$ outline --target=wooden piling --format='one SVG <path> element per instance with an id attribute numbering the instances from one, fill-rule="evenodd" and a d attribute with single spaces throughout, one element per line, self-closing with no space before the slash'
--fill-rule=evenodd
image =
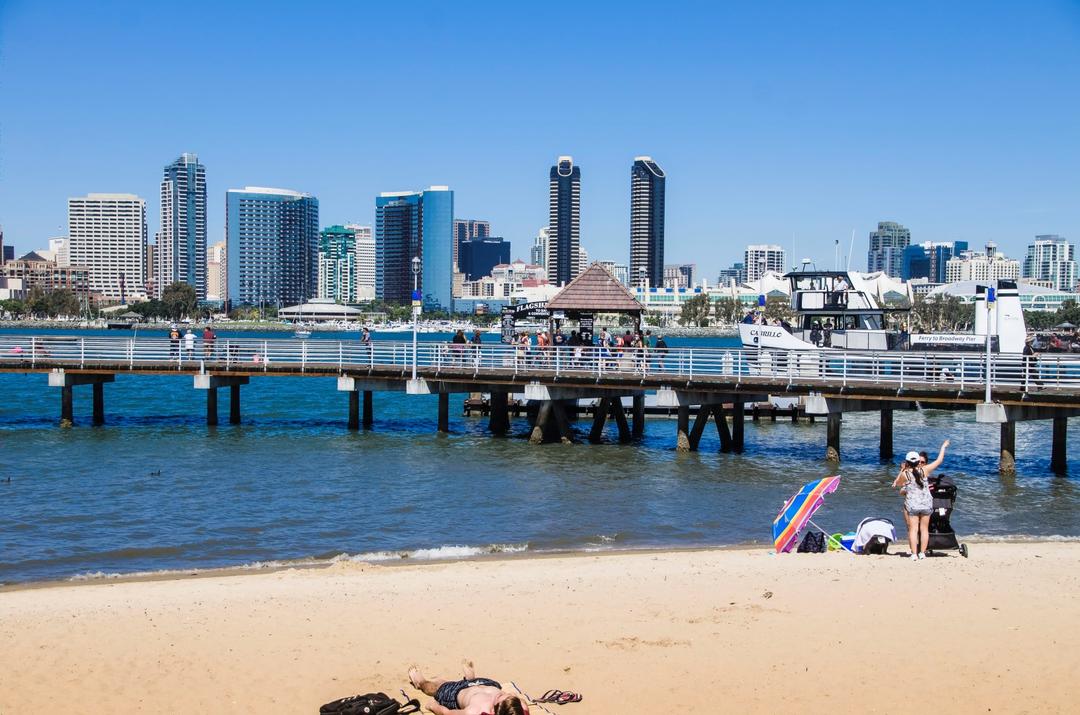
<path id="1" fill-rule="evenodd" d="M 633 414 L 632 433 L 633 439 L 638 440 L 642 439 L 644 435 L 645 419 L 645 399 L 644 395 L 635 395 L 633 398 Z"/>
<path id="2" fill-rule="evenodd" d="M 691 450 L 689 435 L 689 406 L 685 405 L 678 406 L 677 421 L 677 441 L 676 450 L 682 452 L 686 452 Z"/>
<path id="3" fill-rule="evenodd" d="M 73 414 L 73 389 L 71 385 L 66 385 L 61 388 L 61 414 L 60 425 L 68 427 L 74 425 Z"/>
<path id="4" fill-rule="evenodd" d="M 230 385 L 230 424 L 240 424 L 241 420 L 240 384 Z"/>
<path id="5" fill-rule="evenodd" d="M 449 432 L 449 393 L 438 393 L 438 431 L 444 433 Z"/>
<path id="6" fill-rule="evenodd" d="M 743 453 L 744 447 L 745 402 L 741 401 L 734 401 L 732 409 L 732 448 L 735 453 Z"/>
<path id="7" fill-rule="evenodd" d="M 208 426 L 218 426 L 218 392 L 216 388 L 206 390 L 207 413 L 206 418 Z"/>
<path id="8" fill-rule="evenodd" d="M 1067 470 L 1067 435 L 1068 417 L 1053 417 L 1052 450 L 1050 467 L 1052 472 L 1056 474 L 1064 474 Z"/>
<path id="9" fill-rule="evenodd" d="M 725 453 L 729 453 L 733 451 L 732 437 L 722 405 L 716 403 L 712 408 L 718 434 L 721 444 L 721 452 Z"/>
<path id="10" fill-rule="evenodd" d="M 370 430 L 373 426 L 373 392 L 370 390 L 363 391 L 362 422 L 362 426 L 364 430 Z"/>
<path id="11" fill-rule="evenodd" d="M 840 462 L 840 456 L 841 413 L 829 413 L 827 417 L 827 440 L 826 459 L 835 462 Z"/>
<path id="12" fill-rule="evenodd" d="M 508 393 L 504 391 L 492 391 L 490 394 L 490 405 L 489 428 L 491 432 L 497 435 L 505 435 L 509 429 L 508 400 Z"/>
<path id="13" fill-rule="evenodd" d="M 348 411 L 348 422 L 347 426 L 348 430 L 353 431 L 359 430 L 360 394 L 355 390 L 351 390 L 348 394 L 349 398 Z"/>
<path id="14" fill-rule="evenodd" d="M 594 413 L 592 426 L 589 436 L 589 440 L 595 443 L 601 440 L 608 415 L 610 411 L 609 399 L 605 397 L 600 397 L 597 402 Z"/>
<path id="15" fill-rule="evenodd" d="M 893 434 L 893 409 L 882 409 L 880 412 L 880 428 L 879 455 L 880 459 L 884 461 L 890 460 L 894 457 Z"/>
<path id="16" fill-rule="evenodd" d="M 98 426 L 103 425 L 105 421 L 104 412 L 104 384 L 101 382 L 95 382 L 92 384 L 93 396 L 93 408 L 92 425 Z"/>

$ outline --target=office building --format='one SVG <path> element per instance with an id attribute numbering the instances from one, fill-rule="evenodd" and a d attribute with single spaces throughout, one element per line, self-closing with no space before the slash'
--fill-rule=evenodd
<path id="1" fill-rule="evenodd" d="M 355 302 L 357 291 L 357 271 L 356 238 L 355 231 L 339 224 L 323 229 L 320 233 L 318 259 L 318 277 L 317 298 L 344 304 Z"/>
<path id="2" fill-rule="evenodd" d="M 465 277 L 465 281 L 475 281 L 485 276 L 489 276 L 493 268 L 499 264 L 510 264 L 511 243 L 499 237 L 469 239 L 461 244 L 459 257 L 460 263 L 460 271 Z"/>
<path id="3" fill-rule="evenodd" d="M 643 267 L 650 284 L 656 287 L 662 283 L 664 274 L 665 186 L 665 173 L 650 157 L 642 156 L 634 159 L 631 171 L 630 272 L 637 280 Z"/>
<path id="4" fill-rule="evenodd" d="M 70 264 L 80 266 L 88 271 L 89 291 L 100 295 L 107 301 L 125 301 L 131 297 L 142 297 L 145 292 L 147 231 L 145 201 L 134 194 L 91 193 L 84 197 L 68 198 L 68 231 Z"/>
<path id="5" fill-rule="evenodd" d="M 376 294 L 376 245 L 372 227 L 354 224 L 346 224 L 345 228 L 353 231 L 356 245 L 356 293 L 355 300 L 359 302 L 375 300 Z"/>
<path id="6" fill-rule="evenodd" d="M 207 267 L 206 263 L 207 241 L 205 168 L 195 154 L 185 153 L 164 168 L 161 186 L 161 229 L 156 240 L 156 252 L 155 280 L 159 292 L 174 282 L 183 282 L 195 288 L 197 300 L 205 300 L 207 296 Z"/>
<path id="7" fill-rule="evenodd" d="M 903 258 L 903 251 L 911 242 L 910 230 L 895 222 L 879 222 L 877 230 L 870 233 L 867 266 L 868 272 L 881 271 L 892 277 L 901 277 Z"/>
<path id="8" fill-rule="evenodd" d="M 902 251 L 900 278 L 905 281 L 920 278 L 925 278 L 931 283 L 940 284 L 945 282 L 946 277 L 945 273 L 947 261 L 953 257 L 968 249 L 968 241 L 954 241 L 952 242 L 925 242 L 918 244 L 912 244 L 906 247 Z"/>
<path id="9" fill-rule="evenodd" d="M 745 264 L 740 262 L 736 262 L 729 268 L 721 269 L 718 275 L 717 285 L 722 286 L 729 286 L 733 282 L 736 286 L 746 282 L 746 275 Z"/>
<path id="10" fill-rule="evenodd" d="M 67 237 L 58 237 L 49 239 L 49 251 L 54 255 L 54 259 L 58 267 L 65 267 L 70 265 L 70 259 L 69 242 Z"/>
<path id="11" fill-rule="evenodd" d="M 315 296 L 318 278 L 319 204 L 315 196 L 291 190 L 251 186 L 227 191 L 226 220 L 226 298 L 232 306 L 273 306 L 282 307 L 300 304 Z"/>
<path id="12" fill-rule="evenodd" d="M 208 247 L 206 262 L 207 268 L 207 301 L 223 301 L 227 291 L 226 283 L 227 261 L 226 241 L 222 240 Z"/>
<path id="13" fill-rule="evenodd" d="M 996 251 L 996 246 L 989 243 L 987 252 L 979 252 L 967 250 L 949 259 L 946 263 L 945 283 L 953 283 L 964 281 L 988 282 L 1000 279 L 1020 279 L 1020 265 L 1019 261 L 1007 258 L 1002 254 Z"/>
<path id="14" fill-rule="evenodd" d="M 758 245 L 748 245 L 744 251 L 745 283 L 752 283 L 758 280 L 765 273 L 770 271 L 782 274 L 786 272 L 786 251 L 778 245 L 770 245 L 760 244 Z"/>
<path id="15" fill-rule="evenodd" d="M 1028 245 L 1022 268 L 1022 276 L 1031 280 L 1047 281 L 1049 286 L 1058 291 L 1072 291 L 1077 283 L 1077 272 L 1074 246 L 1061 236 L 1055 235 L 1038 235 L 1033 243 Z"/>
<path id="16" fill-rule="evenodd" d="M 85 267 L 58 264 L 51 251 L 33 251 L 17 259 L 5 261 L 0 269 L 0 300 L 12 299 L 25 300 L 33 291 L 40 291 L 46 294 L 56 290 L 66 289 L 72 291 L 84 306 L 89 299 L 89 272 Z"/>
<path id="17" fill-rule="evenodd" d="M 584 247 L 579 245 L 578 251 L 577 270 L 575 273 L 575 277 L 584 271 L 589 265 L 589 255 L 587 251 Z"/>
<path id="18" fill-rule="evenodd" d="M 581 176 L 580 167 L 575 166 L 571 156 L 561 156 L 549 172 L 549 204 L 548 247 L 546 264 L 548 279 L 553 285 L 564 285 L 573 280 L 581 269 L 580 242 L 580 186 Z"/>
<path id="19" fill-rule="evenodd" d="M 8 257 L 8 247 L 4 243 L 4 236 L 2 227 L 0 227 L 0 265 L 3 265 L 7 260 L 11 260 Z M 11 247 L 12 258 L 13 260 L 13 247 Z"/>
<path id="20" fill-rule="evenodd" d="M 433 186 L 422 192 L 385 192 L 376 198 L 376 295 L 386 302 L 404 304 L 410 301 L 414 283 L 411 261 L 413 257 L 421 258 L 421 272 L 416 278 L 426 308 L 453 310 L 453 193 L 447 186 Z"/>
<path id="21" fill-rule="evenodd" d="M 491 235 L 490 221 L 467 219 L 454 219 L 453 226 L 454 239 L 453 244 L 453 264 L 456 270 L 462 271 L 459 255 L 461 245 L 466 241 L 487 238 Z"/>
<path id="22" fill-rule="evenodd" d="M 630 278 L 629 269 L 626 264 L 620 264 L 610 260 L 602 260 L 596 262 L 603 267 L 618 281 L 623 285 L 629 287 L 629 282 Z"/>
<path id="23" fill-rule="evenodd" d="M 538 265 L 546 268 L 548 250 L 549 234 L 548 227 L 540 229 L 534 240 L 534 243 L 530 250 L 530 261 L 532 265 Z"/>

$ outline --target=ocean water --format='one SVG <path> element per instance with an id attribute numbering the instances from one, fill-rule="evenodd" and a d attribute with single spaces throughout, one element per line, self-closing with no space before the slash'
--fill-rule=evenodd
<path id="1" fill-rule="evenodd" d="M 255 378 L 242 391 L 243 425 L 205 426 L 205 393 L 193 389 L 191 377 L 118 375 L 105 389 L 106 426 L 90 427 L 90 388 L 75 387 L 76 428 L 58 428 L 59 390 L 47 388 L 46 375 L 0 375 L 0 582 L 4 583 L 326 560 L 337 558 L 388 559 L 456 558 L 494 553 L 680 547 L 769 542 L 771 521 L 779 507 L 803 482 L 836 472 L 824 459 L 825 423 L 746 422 L 746 452 L 721 455 L 715 429 L 709 427 L 696 454 L 675 453 L 675 420 L 649 418 L 643 442 L 620 446 L 612 431 L 600 446 L 587 443 L 588 421 L 576 422 L 580 444 L 530 446 L 526 418 L 514 420 L 510 437 L 490 437 L 485 419 L 462 417 L 463 395 L 451 396 L 451 434 L 436 434 L 436 397 L 375 393 L 373 431 L 347 431 L 347 397 L 330 378 Z M 915 411 L 894 413 L 897 454 L 914 448 L 935 452 L 942 438 L 953 440 L 943 471 L 956 479 L 961 489 L 952 525 L 963 537 L 1080 537 L 1080 480 L 1049 474 L 1050 422 L 1030 422 L 1017 425 L 1018 476 L 1004 479 L 997 474 L 997 428 L 976 424 L 971 412 Z M 902 527 L 899 499 L 889 485 L 896 468 L 877 459 L 877 413 L 844 415 L 840 487 L 814 520 L 829 531 L 850 531 L 864 516 L 885 515 Z M 671 344 L 730 345 L 730 339 L 671 339 Z M 227 422 L 227 392 L 219 398 L 222 421 Z M 1071 458 L 1070 473 L 1080 476 L 1080 457 Z M 316 334 L 315 339 L 338 339 L 341 334 Z"/>

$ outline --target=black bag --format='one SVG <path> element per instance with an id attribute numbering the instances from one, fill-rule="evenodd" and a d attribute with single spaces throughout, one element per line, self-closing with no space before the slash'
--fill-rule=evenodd
<path id="1" fill-rule="evenodd" d="M 826 550 L 826 546 L 824 534 L 811 531 L 813 532 L 807 532 L 802 541 L 797 549 L 797 553 L 824 553 Z"/>
<path id="2" fill-rule="evenodd" d="M 863 554 L 880 555 L 884 555 L 888 553 L 888 547 L 889 541 L 884 535 L 875 535 L 863 546 Z"/>
<path id="3" fill-rule="evenodd" d="M 406 715 L 410 713 L 419 713 L 421 704 L 415 699 L 410 700 L 404 705 L 382 692 L 347 697 L 322 705 L 319 711 L 321 715 Z"/>

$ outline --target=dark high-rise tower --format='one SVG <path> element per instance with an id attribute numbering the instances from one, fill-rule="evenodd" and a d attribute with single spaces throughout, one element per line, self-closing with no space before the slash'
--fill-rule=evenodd
<path id="1" fill-rule="evenodd" d="M 665 173 L 650 157 L 635 157 L 631 172 L 630 280 L 635 285 L 645 276 L 651 286 L 663 286 L 664 259 Z"/>
<path id="2" fill-rule="evenodd" d="M 206 264 L 207 242 L 205 168 L 194 154 L 186 153 L 164 168 L 161 186 L 161 230 L 155 252 L 158 294 L 172 282 L 183 282 L 195 288 L 198 300 L 205 300 L 207 292 L 207 269 Z"/>
<path id="3" fill-rule="evenodd" d="M 574 165 L 571 156 L 560 156 L 555 166 L 550 169 L 549 217 L 549 233 L 547 267 L 548 281 L 557 285 L 568 283 L 576 277 L 579 271 L 580 229 L 580 168 Z"/>

